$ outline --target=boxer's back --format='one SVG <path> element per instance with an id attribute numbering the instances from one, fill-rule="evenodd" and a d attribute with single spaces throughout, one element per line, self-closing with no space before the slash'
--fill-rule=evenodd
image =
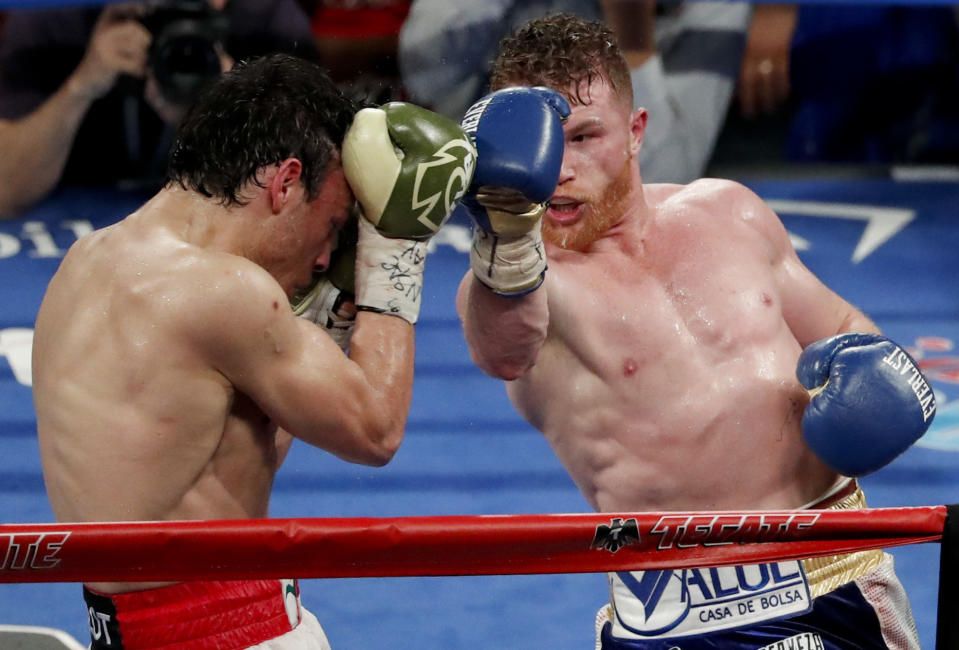
<path id="1" fill-rule="evenodd" d="M 252 402 L 234 389 L 200 352 L 195 333 L 204 327 L 201 304 L 220 273 L 229 275 L 231 265 L 250 266 L 245 260 L 188 245 L 165 228 L 146 224 L 138 215 L 81 240 L 69 253 L 51 283 L 38 316 L 35 333 L 34 388 L 40 446 L 48 493 L 58 521 L 138 520 L 253 517 L 266 515 L 269 489 L 275 467 L 274 428 Z M 229 469 L 218 472 L 219 460 L 228 457 Z M 229 331 L 214 333 L 229 338 Z"/>

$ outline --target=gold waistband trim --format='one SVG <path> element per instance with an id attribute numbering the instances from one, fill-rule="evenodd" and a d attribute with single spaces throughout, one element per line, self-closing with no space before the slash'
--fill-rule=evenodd
<path id="1" fill-rule="evenodd" d="M 884 553 L 880 548 L 846 554 L 809 558 L 801 561 L 809 583 L 812 598 L 826 594 L 874 569 L 883 561 Z M 855 491 L 830 506 L 829 510 L 857 509 L 866 507 L 866 500 L 861 488 L 857 485 Z"/>

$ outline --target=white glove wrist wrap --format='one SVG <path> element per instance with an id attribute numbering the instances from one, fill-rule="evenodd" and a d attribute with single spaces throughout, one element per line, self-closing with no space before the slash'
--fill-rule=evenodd
<path id="1" fill-rule="evenodd" d="M 357 309 L 393 315 L 403 318 L 412 324 L 416 323 L 420 309 L 423 279 L 428 242 L 406 239 L 393 239 L 381 235 L 369 221 L 361 216 L 359 223 L 355 281 Z"/>
<path id="2" fill-rule="evenodd" d="M 480 228 L 474 228 L 470 257 L 471 267 L 475 276 L 496 293 L 507 296 L 518 296 L 523 295 L 539 287 L 543 280 L 546 268 L 546 258 L 539 223 L 530 231 L 518 236 L 509 237 L 487 232 Z"/>
<path id="3" fill-rule="evenodd" d="M 348 349 L 355 322 L 355 317 L 346 317 L 340 314 L 336 310 L 338 300 L 342 292 L 325 278 L 321 278 L 315 286 L 294 311 L 296 315 L 310 321 L 323 328 L 345 353 Z"/>

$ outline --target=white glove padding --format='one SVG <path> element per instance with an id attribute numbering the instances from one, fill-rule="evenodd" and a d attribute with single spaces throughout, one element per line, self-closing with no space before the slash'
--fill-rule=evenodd
<path id="1" fill-rule="evenodd" d="M 348 349 L 355 323 L 355 311 L 351 314 L 341 308 L 343 293 L 328 280 L 324 277 L 320 277 L 307 293 L 295 298 L 293 307 L 295 315 L 310 321 L 324 329 L 345 353 Z"/>
<path id="2" fill-rule="evenodd" d="M 539 230 L 541 219 L 546 210 L 546 203 L 538 203 L 532 202 L 519 191 L 506 188 L 482 187 L 475 194 L 477 202 L 485 208 L 491 226 L 490 230 L 501 237 L 518 237 L 532 230 Z"/>
<path id="3" fill-rule="evenodd" d="M 508 296 L 521 296 L 539 287 L 545 275 L 546 259 L 541 232 L 541 220 L 546 208 L 545 204 L 532 203 L 516 190 L 483 187 L 476 193 L 475 200 L 485 209 L 490 221 L 491 231 L 474 226 L 470 258 L 471 268 L 478 279 L 497 293 Z"/>
<path id="4" fill-rule="evenodd" d="M 380 234 L 374 225 L 364 218 L 360 218 L 356 259 L 355 288 L 357 309 L 399 316 L 414 325 L 417 321 L 421 303 L 423 278 L 428 243 L 424 241 L 388 238 Z"/>

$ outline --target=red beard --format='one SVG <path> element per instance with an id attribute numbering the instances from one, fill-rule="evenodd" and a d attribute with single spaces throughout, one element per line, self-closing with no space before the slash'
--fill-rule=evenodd
<path id="1" fill-rule="evenodd" d="M 560 225 L 547 218 L 543 220 L 542 231 L 544 241 L 566 250 L 585 251 L 610 228 L 621 220 L 626 210 L 633 185 L 630 169 L 631 160 L 628 156 L 621 172 L 607 187 L 600 197 L 588 196 L 581 199 L 583 203 L 583 218 L 571 225 Z"/>

